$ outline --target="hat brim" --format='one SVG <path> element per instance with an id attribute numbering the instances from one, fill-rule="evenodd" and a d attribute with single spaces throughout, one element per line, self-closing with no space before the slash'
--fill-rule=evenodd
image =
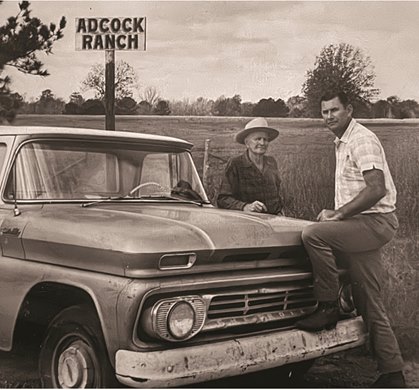
<path id="1" fill-rule="evenodd" d="M 267 133 L 269 142 L 270 142 L 278 137 L 279 133 L 279 131 L 275 129 L 267 127 L 253 127 L 251 128 L 242 130 L 235 135 L 235 141 L 241 144 L 245 144 L 245 138 L 250 134 L 254 132 L 261 131 L 263 131 Z"/>

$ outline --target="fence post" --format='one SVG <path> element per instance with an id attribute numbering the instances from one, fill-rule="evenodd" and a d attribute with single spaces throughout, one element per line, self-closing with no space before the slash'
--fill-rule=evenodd
<path id="1" fill-rule="evenodd" d="M 208 180 L 209 160 L 209 155 L 210 139 L 206 139 L 205 141 L 204 152 L 203 171 L 203 184 L 206 191 L 207 191 L 208 187 Z"/>

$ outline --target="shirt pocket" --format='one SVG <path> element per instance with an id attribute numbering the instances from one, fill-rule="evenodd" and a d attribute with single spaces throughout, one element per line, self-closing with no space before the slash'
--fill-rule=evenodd
<path id="1" fill-rule="evenodd" d="M 347 180 L 352 180 L 357 181 L 363 178 L 359 168 L 351 158 L 350 155 L 347 155 L 344 161 L 342 169 L 342 176 Z"/>

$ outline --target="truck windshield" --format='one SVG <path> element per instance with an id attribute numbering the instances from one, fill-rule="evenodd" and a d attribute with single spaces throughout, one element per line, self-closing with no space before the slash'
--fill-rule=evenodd
<path id="1" fill-rule="evenodd" d="M 208 200 L 189 152 L 175 149 L 165 146 L 154 146 L 131 143 L 122 143 L 118 144 L 102 141 L 61 141 L 40 141 L 27 143 L 20 149 L 10 174 L 6 189 L 6 199 L 29 200 L 77 200 L 115 198 L 152 199 L 158 200 L 171 199 L 183 199 L 208 203 Z"/>

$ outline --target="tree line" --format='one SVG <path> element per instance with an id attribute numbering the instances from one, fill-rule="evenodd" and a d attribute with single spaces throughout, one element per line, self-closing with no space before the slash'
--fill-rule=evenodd
<path id="1" fill-rule="evenodd" d="M 257 103 L 243 102 L 239 94 L 229 97 L 221 96 L 215 100 L 200 97 L 194 100 L 187 99 L 177 100 L 163 100 L 156 91 L 151 100 L 147 98 L 136 101 L 133 97 L 127 96 L 116 99 L 115 114 L 120 115 L 167 115 L 190 116 L 244 116 L 248 117 L 257 116 L 270 117 L 309 118 L 313 117 L 307 106 L 307 100 L 301 96 L 294 96 L 285 101 L 279 98 L 275 100 L 271 97 L 260 99 Z M 31 114 L 104 115 L 105 111 L 103 100 L 98 98 L 85 99 L 80 92 L 73 92 L 67 102 L 55 96 L 51 89 L 43 90 L 37 99 L 29 102 L 17 93 L 13 93 L 13 99 L 17 102 L 17 114 Z M 402 119 L 419 117 L 419 104 L 414 100 L 402 100 L 395 96 L 391 96 L 384 100 L 379 100 L 372 104 L 359 107 L 357 116 L 361 118 L 389 118 Z"/>
<path id="2" fill-rule="evenodd" d="M 170 100 L 163 98 L 157 89 L 151 86 L 140 88 L 136 71 L 130 64 L 124 61 L 117 61 L 115 69 L 115 114 L 120 115 L 254 116 L 304 118 L 320 117 L 319 105 L 320 97 L 329 89 L 342 90 L 347 94 L 354 106 L 354 115 L 361 118 L 419 118 L 419 103 L 412 99 L 402 100 L 396 96 L 390 96 L 386 99 L 377 99 L 380 91 L 374 86 L 375 74 L 371 59 L 363 54 L 362 50 L 346 43 L 326 45 L 315 59 L 313 68 L 306 71 L 306 79 L 301 89 L 301 94 L 284 100 L 279 97 L 265 97 L 256 102 L 243 101 L 239 93 L 229 97 L 223 95 L 214 100 L 202 97 L 196 99 Z M 44 25 L 38 18 L 31 16 L 30 3 L 26 1 L 21 1 L 16 15 L 8 18 L 6 23 L 0 29 L 0 123 L 5 120 L 11 122 L 17 114 L 57 114 L 80 115 L 105 115 L 105 70 L 102 64 L 94 64 L 89 70 L 78 91 L 74 91 L 66 100 L 55 96 L 52 90 L 46 89 L 35 99 L 27 101 L 25 97 L 11 90 L 12 80 L 3 74 L 5 67 L 12 67 L 26 74 L 48 77 L 48 72 L 37 56 L 41 53 L 53 55 L 52 50 L 53 43 L 63 37 L 66 22 L 65 17 L 61 18 L 59 24 Z M 94 97 L 85 99 L 83 92 L 94 91 Z"/>

